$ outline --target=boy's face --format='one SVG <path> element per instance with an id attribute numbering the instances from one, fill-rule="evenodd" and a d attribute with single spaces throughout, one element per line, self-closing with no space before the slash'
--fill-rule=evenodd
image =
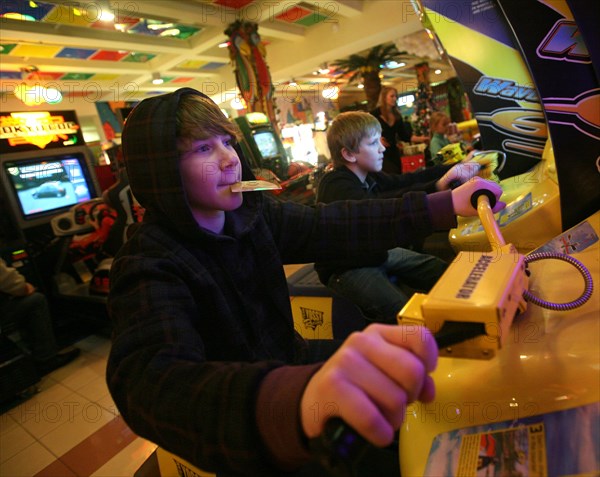
<path id="1" fill-rule="evenodd" d="M 444 119 L 441 121 L 433 128 L 433 132 L 441 134 L 445 134 L 447 132 L 450 121 L 448 119 Z"/>
<path id="2" fill-rule="evenodd" d="M 237 209 L 243 202 L 242 192 L 233 193 L 230 189 L 231 185 L 241 180 L 241 166 L 239 158 L 233 146 L 234 142 L 230 136 L 215 136 L 205 140 L 193 141 L 190 149 L 182 155 L 180 162 L 180 173 L 189 203 L 198 222 L 202 226 L 202 218 L 209 220 L 225 211 Z"/>
<path id="3" fill-rule="evenodd" d="M 361 141 L 357 152 L 349 152 L 346 158 L 349 162 L 353 163 L 357 170 L 365 173 L 372 172 L 377 172 L 381 171 L 383 163 L 383 152 L 386 150 L 381 141 L 381 133 L 377 132 L 368 133 Z"/>

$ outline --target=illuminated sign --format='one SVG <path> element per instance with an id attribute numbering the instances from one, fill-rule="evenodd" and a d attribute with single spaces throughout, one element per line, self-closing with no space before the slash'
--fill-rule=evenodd
<path id="1" fill-rule="evenodd" d="M 251 125 L 269 124 L 269 120 L 267 116 L 265 114 L 258 112 L 252 112 L 247 114 L 246 113 L 246 118 Z"/>
<path id="2" fill-rule="evenodd" d="M 71 111 L 63 111 L 49 112 L 13 112 L 0 116 L 0 142 L 2 152 L 15 152 L 19 150 L 26 150 L 65 147 L 84 144 L 83 137 L 75 113 Z"/>

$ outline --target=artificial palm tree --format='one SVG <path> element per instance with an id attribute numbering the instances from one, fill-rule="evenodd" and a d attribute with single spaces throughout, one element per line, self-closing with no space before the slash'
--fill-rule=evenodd
<path id="1" fill-rule="evenodd" d="M 335 61 L 332 65 L 340 70 L 345 74 L 352 74 L 349 79 L 349 83 L 356 79 L 362 79 L 369 110 L 374 109 L 376 106 L 381 88 L 381 80 L 379 74 L 381 70 L 387 62 L 399 60 L 401 56 L 406 55 L 406 52 L 400 52 L 394 44 L 374 46 L 365 56 L 354 54 L 345 59 Z"/>

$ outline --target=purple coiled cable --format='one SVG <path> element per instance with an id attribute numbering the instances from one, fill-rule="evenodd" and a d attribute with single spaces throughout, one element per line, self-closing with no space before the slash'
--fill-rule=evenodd
<path id="1" fill-rule="evenodd" d="M 539 306 L 545 308 L 558 311 L 565 311 L 577 308 L 581 306 L 588 301 L 592 294 L 593 288 L 593 281 L 590 272 L 581 262 L 569 255 L 552 252 L 536 252 L 524 257 L 526 263 L 547 259 L 558 259 L 569 263 L 575 266 L 583 276 L 585 283 L 585 288 L 583 294 L 577 299 L 573 301 L 565 303 L 554 303 L 546 301 L 532 294 L 527 290 L 524 291 L 523 295 L 526 300 Z"/>

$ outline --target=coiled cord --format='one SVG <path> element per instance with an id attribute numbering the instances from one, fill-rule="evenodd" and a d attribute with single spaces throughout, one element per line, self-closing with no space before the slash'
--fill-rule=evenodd
<path id="1" fill-rule="evenodd" d="M 584 278 L 585 284 L 585 288 L 583 294 L 575 300 L 565 303 L 554 303 L 546 301 L 534 295 L 527 290 L 524 291 L 523 296 L 527 301 L 544 308 L 559 311 L 565 311 L 577 308 L 581 306 L 588 301 L 592 294 L 593 290 L 593 281 L 590 272 L 581 262 L 569 255 L 552 252 L 536 252 L 524 257 L 525 263 L 528 263 L 545 259 L 558 259 L 569 263 L 576 267 Z"/>

